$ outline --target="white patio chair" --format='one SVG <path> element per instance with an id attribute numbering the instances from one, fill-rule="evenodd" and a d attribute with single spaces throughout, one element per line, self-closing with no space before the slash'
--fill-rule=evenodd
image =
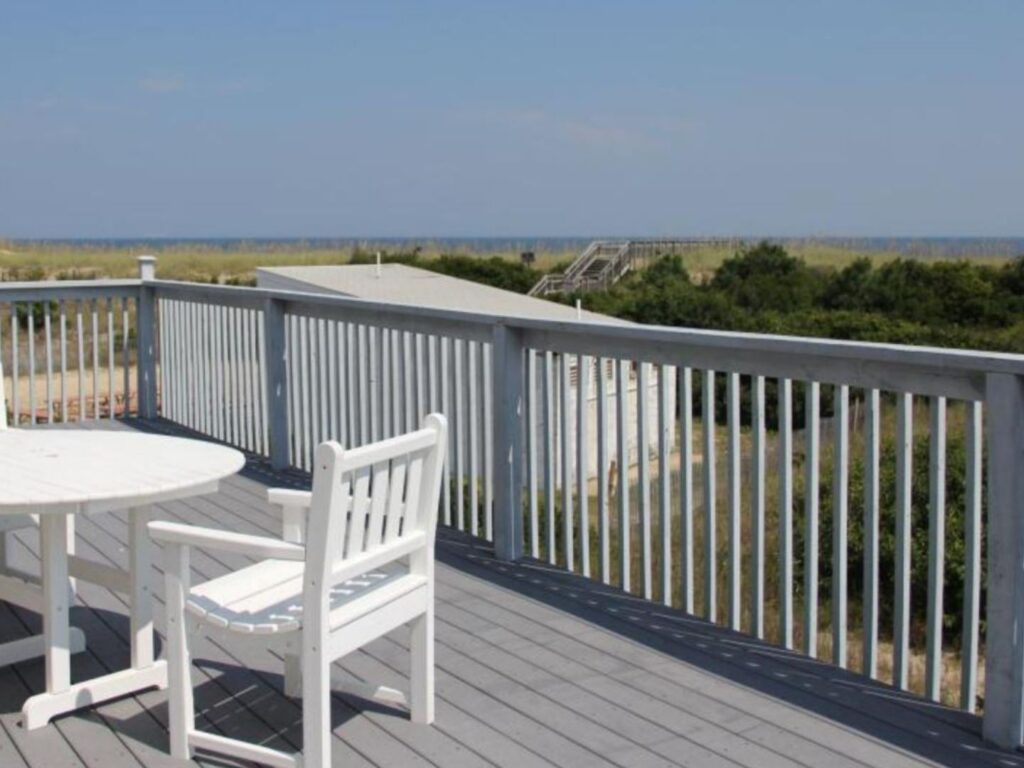
<path id="1" fill-rule="evenodd" d="M 38 526 L 38 516 L 29 514 L 0 515 L 0 599 L 31 611 L 42 612 L 43 597 L 38 576 L 13 567 L 9 563 L 9 537 L 14 532 Z M 44 649 L 42 636 L 34 636 L 0 645 L 0 667 L 12 664 L 42 655 Z M 0 432 L 8 429 L 3 363 L 0 359 Z M 77 653 L 85 649 L 85 637 L 79 628 L 71 627 L 71 652 Z M 69 553 L 74 553 L 74 533 L 73 516 L 68 515 Z M 74 600 L 74 589 L 72 585 L 72 603 Z"/>
<path id="2" fill-rule="evenodd" d="M 284 506 L 283 537 L 279 539 L 166 522 L 150 523 L 150 536 L 164 545 L 170 702 L 169 707 L 170 751 L 175 758 L 188 759 L 196 748 L 275 766 L 329 767 L 331 750 L 330 669 L 332 662 L 404 624 L 411 625 L 411 688 L 408 700 L 413 722 L 431 723 L 434 716 L 433 634 L 434 630 L 434 542 L 447 428 L 443 415 L 431 414 L 418 431 L 348 451 L 331 441 L 316 448 L 312 493 L 270 490 L 269 499 Z M 207 634 L 229 635 L 275 648 L 285 656 L 286 691 L 302 690 L 303 752 L 302 757 L 195 729 L 187 626 Z M 245 554 L 262 559 L 255 564 L 191 588 L 189 584 L 189 550 L 191 546 Z M 393 689 L 380 688 L 386 698 L 406 697 Z"/>

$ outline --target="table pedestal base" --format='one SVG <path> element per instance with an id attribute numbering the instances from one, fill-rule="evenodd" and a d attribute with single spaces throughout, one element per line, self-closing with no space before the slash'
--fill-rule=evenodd
<path id="1" fill-rule="evenodd" d="M 46 726 L 52 718 L 85 707 L 153 687 L 163 689 L 167 687 L 167 665 L 165 660 L 160 660 L 145 668 L 122 670 L 75 684 L 63 691 L 42 693 L 29 698 L 22 707 L 23 726 L 27 731 Z"/>

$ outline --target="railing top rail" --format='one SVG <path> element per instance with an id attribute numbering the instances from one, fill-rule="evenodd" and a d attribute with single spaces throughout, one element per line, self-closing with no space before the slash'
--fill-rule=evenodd
<path id="1" fill-rule="evenodd" d="M 810 356 L 846 361 L 859 367 L 896 364 L 906 367 L 920 366 L 929 370 L 979 374 L 1000 373 L 1024 374 L 1024 355 L 1007 353 L 764 334 L 577 320 L 549 320 L 379 302 L 357 298 L 271 289 L 213 285 L 168 281 L 153 281 L 157 291 L 186 292 L 196 298 L 216 298 L 254 305 L 269 299 L 280 299 L 306 312 L 317 307 L 338 307 L 374 313 L 382 317 L 399 316 L 458 322 L 467 326 L 488 327 L 499 324 L 527 331 L 544 346 L 574 348 L 587 339 L 629 345 L 633 355 L 642 357 L 650 349 L 668 346 L 674 359 L 678 360 L 679 348 L 717 350 L 730 353 L 741 366 L 743 356 L 753 354 L 775 354 L 790 357 Z"/>
<path id="2" fill-rule="evenodd" d="M 289 313 L 387 326 L 416 332 L 452 335 L 473 340 L 489 340 L 494 326 L 499 325 L 522 331 L 526 345 L 539 349 L 711 368 L 717 370 L 829 382 L 970 399 L 983 399 L 985 374 L 1000 373 L 1024 376 L 1024 356 L 1016 354 L 786 336 L 588 321 L 544 320 L 494 314 L 387 303 L 335 295 L 173 281 L 101 280 L 0 284 L 0 301 L 71 298 L 137 291 L 141 284 L 154 288 L 158 297 L 261 309 L 271 299 L 282 301 Z"/>
<path id="3" fill-rule="evenodd" d="M 0 282 L 0 301 L 7 302 L 36 301 L 49 299 L 64 299 L 93 298 L 98 294 L 102 296 L 130 296 L 137 293 L 142 282 L 137 279 L 103 280 L 73 280 Z"/>

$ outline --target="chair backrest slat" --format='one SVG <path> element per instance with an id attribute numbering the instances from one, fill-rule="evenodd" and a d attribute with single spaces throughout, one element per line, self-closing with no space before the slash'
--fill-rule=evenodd
<path id="1" fill-rule="evenodd" d="M 345 560 L 376 549 L 417 531 L 427 533 L 427 546 L 432 548 L 436 523 L 441 470 L 446 443 L 447 425 L 443 415 L 431 414 L 425 418 L 423 428 L 414 432 L 351 450 L 332 442 L 321 444 L 316 451 L 313 478 L 313 496 L 307 535 L 307 579 L 313 579 L 321 590 L 330 587 L 331 575 Z"/>
<path id="2" fill-rule="evenodd" d="M 411 459 L 408 471 L 408 485 L 404 512 L 403 533 L 418 528 L 423 480 L 424 466 L 426 455 L 420 454 Z"/>
<path id="3" fill-rule="evenodd" d="M 407 472 L 409 463 L 408 456 L 393 462 L 390 478 L 390 487 L 388 493 L 388 506 L 383 537 L 383 542 L 388 543 L 394 540 L 398 535 L 405 502 Z"/>
<path id="4" fill-rule="evenodd" d="M 368 551 L 379 545 L 382 540 L 385 517 L 385 512 L 388 508 L 390 486 L 389 479 L 391 472 L 391 464 L 387 462 L 379 462 L 373 465 L 372 495 L 369 518 L 363 548 Z"/>
<path id="5" fill-rule="evenodd" d="M 367 519 L 371 500 L 371 483 L 372 471 L 370 465 L 358 468 L 352 472 L 354 490 L 353 494 L 349 524 L 347 542 L 343 539 L 339 540 L 334 555 L 335 559 L 350 557 L 363 551 L 364 547 Z"/>

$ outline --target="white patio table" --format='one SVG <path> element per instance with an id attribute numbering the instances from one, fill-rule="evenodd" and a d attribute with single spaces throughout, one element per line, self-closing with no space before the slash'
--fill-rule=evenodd
<path id="1" fill-rule="evenodd" d="M 200 441 L 128 431 L 13 429 L 0 432 L 0 514 L 39 514 L 42 568 L 43 640 L 41 647 L 46 663 L 46 692 L 29 697 L 22 709 L 25 729 L 39 728 L 58 715 L 149 687 L 166 687 L 166 661 L 154 659 L 151 547 L 147 532 L 151 504 L 216 492 L 220 480 L 241 470 L 245 456 L 233 449 Z M 130 596 L 131 667 L 72 685 L 70 677 L 70 653 L 75 642 L 69 622 L 72 577 L 100 585 Z M 126 571 L 69 554 L 67 515 L 129 510 L 129 567 Z M 26 640 L 13 641 L 23 647 Z"/>

